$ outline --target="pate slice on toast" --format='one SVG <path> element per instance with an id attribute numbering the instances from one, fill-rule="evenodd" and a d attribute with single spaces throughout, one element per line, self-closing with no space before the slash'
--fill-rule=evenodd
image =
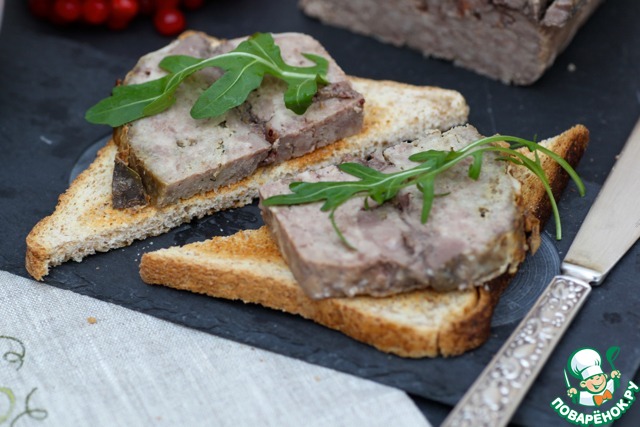
<path id="1" fill-rule="evenodd" d="M 364 199 L 369 209 L 364 208 L 363 197 L 352 197 L 333 212 L 333 222 L 321 208 L 329 199 L 309 203 L 289 205 L 268 203 L 278 198 L 282 200 L 298 196 L 290 188 L 293 181 L 312 184 L 351 183 L 363 186 L 372 181 L 392 180 L 392 174 L 409 173 L 421 163 L 410 159 L 412 155 L 435 149 L 444 154 L 461 150 L 483 138 L 472 125 L 456 126 L 447 132 L 432 131 L 413 141 L 400 142 L 357 164 L 364 167 L 357 171 L 375 176 L 361 180 L 335 166 L 301 173 L 291 179 L 275 181 L 260 188 L 260 207 L 264 221 L 271 231 L 283 256 L 297 281 L 309 297 L 316 299 L 330 297 L 352 297 L 358 295 L 385 296 L 417 289 L 430 288 L 443 291 L 479 286 L 507 271 L 516 269 L 525 257 L 527 247 L 520 184 L 507 172 L 508 162 L 498 160 L 503 154 L 493 152 L 485 153 L 480 175 L 472 180 L 467 169 L 473 160 L 466 159 L 465 164 L 445 170 L 432 184 L 433 197 L 426 222 L 422 218 L 425 197 L 417 185 L 404 186 L 388 203 L 379 204 L 371 197 Z M 349 191 L 344 185 L 340 191 Z"/>
<path id="2" fill-rule="evenodd" d="M 102 148 L 93 163 L 77 178 L 60 198 L 53 214 L 40 221 L 27 236 L 26 269 L 38 281 L 48 274 L 50 268 L 70 260 L 79 261 L 88 255 L 129 245 L 133 241 L 161 234 L 185 222 L 221 210 L 249 204 L 258 194 L 258 187 L 274 179 L 280 179 L 301 171 L 338 163 L 349 156 L 362 157 L 376 149 L 399 141 L 413 139 L 431 129 L 445 130 L 466 122 L 469 108 L 459 92 L 432 87 L 422 87 L 387 81 L 376 81 L 351 77 L 352 86 L 366 98 L 363 128 L 358 134 L 340 140 L 306 155 L 277 164 L 259 167 L 252 175 L 238 182 L 163 207 L 147 206 L 139 208 L 114 209 L 112 205 L 112 179 L 117 147 L 112 141 Z"/>
<path id="3" fill-rule="evenodd" d="M 174 103 L 164 111 L 126 124 L 117 128 L 113 138 L 119 147 L 119 158 L 129 165 L 135 182 L 140 182 L 151 204 L 162 206 L 174 203 L 182 199 L 236 182 L 249 175 L 262 165 L 277 163 L 306 154 L 343 138 L 357 134 L 362 128 L 364 98 L 352 85 L 345 73 L 317 40 L 305 34 L 293 33 L 264 34 L 250 40 L 246 37 L 221 41 L 199 32 L 188 32 L 164 48 L 143 56 L 124 80 L 124 86 L 146 84 L 168 74 L 159 64 L 168 56 L 185 54 L 194 59 L 215 60 L 234 53 L 239 46 L 251 43 L 261 46 L 269 40 L 273 41 L 285 64 L 303 69 L 314 64 L 304 55 L 315 55 L 327 61 L 326 84 L 321 85 L 305 112 L 299 115 L 286 107 L 284 96 L 287 89 L 286 83 L 270 75 L 265 75 L 260 84 L 239 106 L 214 117 L 192 118 L 193 109 L 213 85 L 220 83 L 229 75 L 217 67 L 207 67 L 190 75 L 176 90 Z M 128 207 L 136 205 L 114 191 L 114 205 Z"/>
<path id="4" fill-rule="evenodd" d="M 295 279 L 266 227 L 257 230 L 243 231 L 234 235 L 143 254 L 140 269 L 141 277 L 147 283 L 158 284 L 217 297 L 253 303 L 299 315 L 334 329 L 383 351 L 406 357 L 429 357 L 457 355 L 481 345 L 488 338 L 493 310 L 500 296 L 512 277 L 511 273 L 506 273 L 481 286 L 463 290 L 440 292 L 429 289 L 416 291 L 380 298 L 365 296 L 350 298 L 332 298 L 313 300 L 306 295 Z M 521 194 L 525 210 L 543 222 L 550 216 L 551 208 L 543 186 L 537 177 L 526 168 L 513 166 L 509 172 L 522 184 Z M 585 127 L 578 125 L 563 133 L 540 143 L 576 166 L 588 143 L 589 134 Z M 555 195 L 559 196 L 569 178 L 558 164 L 543 155 L 541 161 Z"/>

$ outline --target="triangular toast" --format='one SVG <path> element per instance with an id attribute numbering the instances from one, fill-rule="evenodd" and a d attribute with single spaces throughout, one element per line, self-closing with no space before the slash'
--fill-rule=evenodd
<path id="1" fill-rule="evenodd" d="M 256 230 L 242 231 L 234 235 L 143 254 L 140 271 L 143 281 L 213 296 L 258 304 L 306 317 L 387 352 L 407 357 L 428 357 L 456 355 L 480 345 L 488 338 L 493 311 L 501 293 L 509 283 L 512 276 L 505 274 L 480 287 L 463 291 L 439 292 L 428 290 L 417 291 L 384 298 L 361 297 L 314 300 L 307 297 L 295 280 L 266 227 Z M 550 216 L 550 205 L 543 186 L 536 176 L 523 167 L 512 166 L 510 171 L 522 185 L 521 193 L 526 211 L 543 223 Z M 587 146 L 589 135 L 585 127 L 578 125 L 559 135 L 540 143 L 563 157 L 572 165 L 576 165 Z M 542 165 L 549 178 L 554 193 L 558 198 L 569 178 L 556 163 L 546 156 L 541 156 Z"/>

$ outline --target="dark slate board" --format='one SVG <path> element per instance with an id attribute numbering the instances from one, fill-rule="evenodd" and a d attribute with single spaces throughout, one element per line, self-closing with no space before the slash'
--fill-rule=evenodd
<path id="1" fill-rule="evenodd" d="M 631 0 L 606 2 L 547 74 L 536 84 L 528 88 L 508 87 L 437 60 L 424 59 L 418 54 L 322 25 L 299 14 L 293 0 L 263 2 L 220 0 L 208 2 L 205 8 L 188 16 L 191 27 L 225 38 L 261 31 L 302 31 L 318 37 L 348 73 L 359 76 L 441 86 L 461 91 L 471 106 L 470 121 L 486 134 L 497 132 L 542 138 L 556 134 L 578 122 L 590 127 L 592 141 L 579 170 L 588 183 L 589 195 L 581 200 L 570 187 L 561 202 L 565 237 L 560 243 L 548 238 L 544 251 L 529 260 L 516 286 L 535 295 L 554 272 L 640 112 L 640 32 L 636 24 L 640 3 Z M 85 109 L 107 94 L 117 77 L 122 77 L 140 55 L 164 45 L 169 41 L 154 33 L 149 22 L 142 19 L 121 34 L 81 27 L 57 28 L 31 18 L 22 2 L 8 2 L 0 38 L 0 147 L 0 218 L 0 268 L 27 277 L 23 264 L 26 234 L 39 219 L 53 211 L 58 195 L 66 189 L 73 167 L 91 146 L 110 132 L 108 128 L 89 125 L 82 119 Z M 455 403 L 514 328 L 514 304 L 526 305 L 516 292 L 500 303 L 505 317 L 494 326 L 490 340 L 477 350 L 452 359 L 409 360 L 387 355 L 306 320 L 256 306 L 220 300 L 161 287 L 143 285 L 138 276 L 138 261 L 143 252 L 232 233 L 240 229 L 258 228 L 262 223 L 256 206 L 251 206 L 208 217 L 177 228 L 168 234 L 56 268 L 46 280 L 48 284 L 81 293 L 221 336 L 398 387 L 411 393 L 426 412 L 446 413 L 448 406 Z M 640 248 L 636 245 L 613 272 L 604 287 L 596 289 L 552 357 L 513 420 L 522 425 L 564 425 L 548 406 L 553 397 L 565 394 L 562 370 L 570 354 L 577 348 L 591 345 L 603 352 L 613 344 L 622 348 L 616 367 L 630 380 L 640 364 L 640 327 L 638 281 Z M 576 64 L 576 72 L 567 71 L 568 63 Z"/>

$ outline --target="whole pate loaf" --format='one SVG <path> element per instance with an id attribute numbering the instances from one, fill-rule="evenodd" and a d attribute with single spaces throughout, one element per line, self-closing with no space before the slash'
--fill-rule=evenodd
<path id="1" fill-rule="evenodd" d="M 540 78 L 562 50 L 568 45 L 579 28 L 603 0 L 378 0 L 300 0 L 300 7 L 308 15 L 319 19 L 324 23 L 346 28 L 357 33 L 373 36 L 382 41 L 399 46 L 405 45 L 420 51 L 425 55 L 451 60 L 457 65 L 506 83 L 528 85 Z"/>

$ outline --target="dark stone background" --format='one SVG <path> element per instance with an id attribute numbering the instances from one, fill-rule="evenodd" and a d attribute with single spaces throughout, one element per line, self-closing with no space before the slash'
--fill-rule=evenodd
<path id="1" fill-rule="evenodd" d="M 299 13 L 295 0 L 209 0 L 203 9 L 187 15 L 189 27 L 226 39 L 259 31 L 302 31 L 319 39 L 349 75 L 458 89 L 471 106 L 470 122 L 486 135 L 497 132 L 541 139 L 558 133 L 579 122 L 591 130 L 591 144 L 578 169 L 590 189 L 588 197 L 581 200 L 570 187 L 561 203 L 566 238 L 555 244 L 554 260 L 562 257 L 640 113 L 640 2 L 629 0 L 608 0 L 594 15 L 544 77 L 531 87 L 508 87 L 438 60 L 426 59 L 411 50 L 397 48 L 335 28 L 327 27 Z M 108 94 L 116 79 L 124 76 L 140 55 L 164 46 L 170 40 L 155 33 L 149 19 L 139 20 L 122 33 L 87 27 L 56 27 L 29 16 L 25 2 L 8 0 L 0 36 L 0 226 L 0 268 L 24 276 L 25 236 L 37 221 L 52 212 L 59 194 L 66 189 L 72 168 L 91 145 L 110 133 L 110 129 L 85 123 L 83 111 Z M 260 226 L 262 222 L 255 205 L 191 222 L 157 238 L 135 243 L 131 247 L 89 257 L 82 264 L 68 263 L 54 270 L 45 282 L 231 339 L 388 384 L 406 390 L 434 424 L 439 423 L 514 328 L 516 321 L 494 327 L 492 337 L 484 346 L 461 357 L 446 359 L 407 360 L 377 352 L 340 334 L 297 317 L 257 307 L 142 284 L 137 273 L 138 261 L 142 252 Z M 564 395 L 563 367 L 572 351 L 583 346 L 594 346 L 603 353 L 612 344 L 622 348 L 616 367 L 623 372 L 623 380 L 632 378 L 640 363 L 640 327 L 638 281 L 640 253 L 636 244 L 609 277 L 604 287 L 595 290 L 513 419 L 519 425 L 566 425 L 548 406 L 553 397 Z M 634 407 L 617 425 L 640 425 L 640 410 Z M 556 271 L 543 259 L 539 280 L 543 285 Z M 539 269 L 541 261 L 534 257 L 530 268 Z M 567 71 L 569 63 L 577 66 L 574 72 Z"/>

